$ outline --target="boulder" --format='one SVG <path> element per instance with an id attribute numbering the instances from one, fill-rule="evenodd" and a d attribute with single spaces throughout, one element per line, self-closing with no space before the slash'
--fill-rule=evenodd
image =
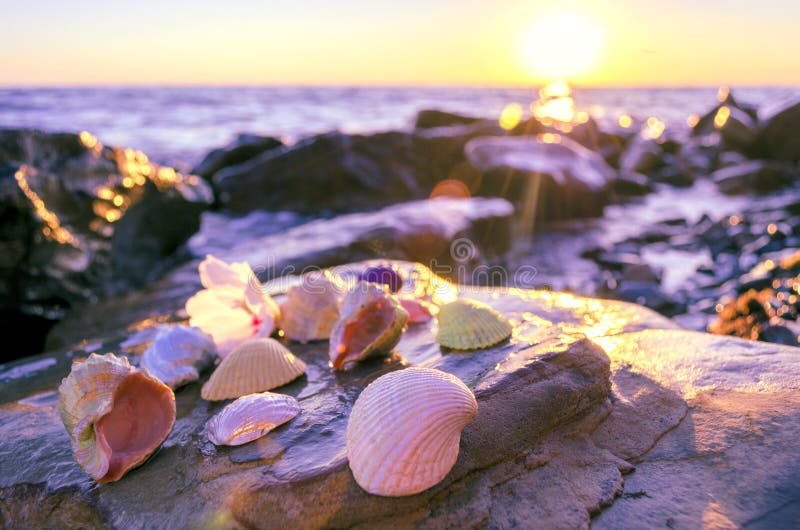
<path id="1" fill-rule="evenodd" d="M 443 127 L 447 127 L 455 125 L 467 125 L 482 121 L 484 120 L 478 117 L 468 116 L 446 111 L 434 109 L 423 109 L 418 112 L 413 126 L 417 129 L 425 129 Z"/>
<path id="2" fill-rule="evenodd" d="M 649 193 L 653 190 L 650 180 L 646 175 L 630 171 L 620 170 L 612 182 L 612 188 L 617 195 L 630 196 L 645 195 Z"/>
<path id="3" fill-rule="evenodd" d="M 197 264 L 209 252 L 227 261 L 248 261 L 262 280 L 299 272 L 309 266 L 334 266 L 354 260 L 381 257 L 418 260 L 429 264 L 441 274 L 469 281 L 474 269 L 491 257 L 506 252 L 511 244 L 510 220 L 514 209 L 507 201 L 495 198 L 451 199 L 440 198 L 391 206 L 377 212 L 350 214 L 328 219 L 318 219 L 278 232 L 267 232 L 258 238 L 256 230 L 248 230 L 247 219 L 224 218 L 217 215 L 206 215 L 200 231 L 188 244 L 197 259 L 178 267 L 150 286 L 140 291 L 82 305 L 73 309 L 48 335 L 48 348 L 55 348 L 70 345 L 90 337 L 101 337 L 117 330 L 138 327 L 144 322 L 164 320 L 181 308 L 190 294 L 198 289 Z M 275 217 L 259 215 L 252 220 L 271 221 Z M 219 243 L 227 238 L 227 246 Z"/>
<path id="4" fill-rule="evenodd" d="M 215 447 L 206 440 L 204 423 L 224 405 L 204 402 L 199 395 L 201 381 L 176 390 L 178 419 L 164 446 L 143 465 L 113 484 L 95 485 L 73 461 L 68 438 L 58 416 L 56 387 L 72 361 L 93 351 L 122 353 L 136 363 L 156 331 L 152 321 L 135 333 L 0 366 L 4 388 L 0 410 L 0 519 L 5 527 L 155 527 L 184 528 L 212 527 L 293 528 L 350 527 L 399 528 L 484 526 L 509 529 L 533 521 L 551 528 L 620 528 L 639 520 L 648 526 L 745 525 L 750 521 L 767 521 L 771 527 L 789 527 L 795 519 L 799 465 L 791 448 L 800 433 L 800 349 L 680 330 L 664 317 L 634 305 L 547 291 L 499 290 L 458 286 L 461 295 L 488 303 L 508 317 L 515 329 L 511 341 L 468 354 L 444 352 L 434 343 L 435 325 L 410 326 L 390 358 L 362 363 L 350 370 L 336 374 L 328 367 L 327 342 L 287 345 L 309 365 L 305 376 L 275 391 L 298 398 L 301 415 L 260 439 L 240 447 Z M 355 483 L 347 463 L 344 434 L 352 405 L 365 386 L 382 374 L 421 363 L 456 375 L 475 392 L 479 415 L 462 432 L 458 461 L 442 482 L 415 496 L 393 498 L 368 495 Z M 397 264 L 417 282 L 443 284 L 418 265 Z M 349 274 L 362 270 L 367 263 L 347 266 Z"/>
<path id="5" fill-rule="evenodd" d="M 800 101 L 796 98 L 777 102 L 760 110 L 759 114 L 763 124 L 759 139 L 762 149 L 769 158 L 791 162 L 800 162 L 800 136 L 796 133 L 800 127 Z"/>
<path id="6" fill-rule="evenodd" d="M 655 140 L 642 138 L 638 136 L 630 141 L 625 150 L 621 155 L 619 161 L 619 166 L 621 170 L 641 173 L 649 175 L 664 164 L 663 158 L 664 154 L 662 148 Z"/>
<path id="7" fill-rule="evenodd" d="M 159 272 L 165 261 L 198 229 L 200 213 L 212 203 L 210 187 L 195 176 L 184 176 L 172 169 L 151 163 L 143 153 L 129 149 L 105 146 L 90 134 L 46 133 L 33 130 L 0 130 L 0 256 L 0 291 L 3 295 L 0 309 L 52 320 L 60 318 L 71 305 L 122 291 L 141 284 Z M 16 329 L 22 337 L 31 331 Z"/>
<path id="8" fill-rule="evenodd" d="M 600 156 L 564 136 L 540 137 L 484 137 L 470 140 L 464 148 L 468 161 L 479 173 L 477 177 L 467 183 L 474 194 L 503 196 L 520 200 L 524 208 L 531 210 L 533 221 L 599 216 L 609 198 L 609 185 L 614 177 L 614 172 Z"/>
<path id="9" fill-rule="evenodd" d="M 192 173 L 201 176 L 206 179 L 210 179 L 214 173 L 225 167 L 234 166 L 245 162 L 266 151 L 282 146 L 282 141 L 273 137 L 248 134 L 239 134 L 236 139 L 227 145 L 210 151 L 197 166 L 192 169 Z"/>
<path id="10" fill-rule="evenodd" d="M 428 197 L 436 182 L 447 177 L 454 166 L 463 160 L 462 146 L 466 139 L 447 137 L 432 138 L 400 132 L 388 132 L 371 135 L 348 135 L 336 132 L 312 137 L 301 141 L 293 146 L 270 150 L 242 164 L 222 169 L 213 175 L 213 183 L 222 207 L 237 212 L 246 212 L 256 209 L 271 211 L 293 211 L 305 214 L 375 210 L 389 204 Z"/>
<path id="11" fill-rule="evenodd" d="M 741 164 L 724 167 L 711 174 L 712 179 L 723 193 L 729 194 L 756 193 L 765 194 L 793 184 L 797 179 L 800 170 L 794 170 L 787 165 L 776 162 L 764 160 L 752 160 Z"/>

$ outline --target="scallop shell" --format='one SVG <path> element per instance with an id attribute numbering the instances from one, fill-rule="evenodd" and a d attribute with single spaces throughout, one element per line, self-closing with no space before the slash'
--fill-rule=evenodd
<path id="1" fill-rule="evenodd" d="M 471 391 L 456 376 L 434 369 L 413 367 L 383 375 L 369 385 L 356 400 L 350 416 L 346 432 L 346 448 L 350 467 L 357 483 L 369 493 L 385 496 L 404 496 L 421 492 L 440 482 L 454 466 L 458 455 L 461 430 L 477 415 L 477 403 Z"/>
<path id="2" fill-rule="evenodd" d="M 144 353 L 140 363 L 141 367 L 173 389 L 190 382 L 198 380 L 200 372 L 211 366 L 216 358 L 216 349 L 212 338 L 197 328 L 177 325 L 163 328 L 159 331 L 150 347 Z"/>
<path id="3" fill-rule="evenodd" d="M 287 299 L 280 307 L 280 323 L 286 337 L 292 340 L 304 342 L 329 338 L 333 327 L 339 317 L 339 307 L 345 291 L 344 283 L 328 271 L 304 275 L 301 283 L 289 287 L 287 294 Z"/>
<path id="4" fill-rule="evenodd" d="M 164 441 L 174 425 L 176 415 L 175 398 L 170 388 L 146 372 L 134 369 L 125 358 L 120 358 L 111 354 L 103 355 L 91 354 L 87 360 L 73 362 L 72 370 L 59 387 L 59 410 L 62 421 L 70 437 L 73 453 L 79 465 L 95 480 L 102 483 L 118 480 L 129 470 L 143 463 Z"/>
<path id="5" fill-rule="evenodd" d="M 341 370 L 349 363 L 372 357 L 388 354 L 398 342 L 405 326 L 408 315 L 395 297 L 387 293 L 380 287 L 372 283 L 360 282 L 345 296 L 340 317 L 332 330 L 329 348 L 329 355 L 335 370 Z"/>
<path id="6" fill-rule="evenodd" d="M 466 350 L 485 348 L 501 342 L 510 336 L 512 332 L 512 326 L 504 316 L 487 305 L 478 301 L 467 299 L 459 299 L 441 307 L 438 316 L 438 322 L 439 328 L 436 341 L 441 345 L 451 349 Z"/>
<path id="7" fill-rule="evenodd" d="M 292 397 L 274 393 L 264 392 L 241 397 L 231 403 L 224 408 L 207 423 L 206 430 L 209 440 L 216 445 L 238 446 L 247 443 L 263 436 L 276 427 L 293 419 L 300 412 L 300 406 L 296 399 Z"/>
<path id="8" fill-rule="evenodd" d="M 240 345 L 224 358 L 201 391 L 202 399 L 216 401 L 238 398 L 245 395 L 265 391 L 285 385 L 305 373 L 306 364 L 273 338 L 252 340 Z"/>

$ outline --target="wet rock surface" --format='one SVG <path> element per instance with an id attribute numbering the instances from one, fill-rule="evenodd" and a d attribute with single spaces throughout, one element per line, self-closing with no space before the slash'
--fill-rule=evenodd
<path id="1" fill-rule="evenodd" d="M 514 527 L 533 519 L 557 527 L 622 526 L 634 519 L 665 525 L 671 520 L 694 526 L 707 517 L 725 517 L 737 525 L 764 519 L 780 526 L 790 523 L 799 494 L 793 480 L 798 466 L 785 447 L 800 429 L 794 410 L 800 398 L 800 349 L 678 330 L 669 320 L 635 305 L 543 291 L 458 287 L 460 295 L 489 303 L 509 318 L 515 329 L 510 341 L 476 352 L 444 352 L 434 342 L 436 322 L 409 328 L 390 358 L 361 364 L 341 374 L 329 370 L 326 341 L 288 347 L 309 364 L 306 376 L 278 390 L 300 400 L 300 416 L 261 439 L 237 448 L 215 448 L 202 434 L 206 420 L 223 406 L 200 400 L 198 383 L 177 390 L 178 420 L 167 442 L 150 460 L 115 484 L 94 485 L 75 463 L 56 411 L 56 385 L 69 369 L 70 361 L 94 351 L 123 353 L 136 363 L 156 331 L 151 325 L 121 341 L 114 338 L 0 367 L 0 377 L 6 389 L 0 409 L 0 513 L 6 526 L 53 526 L 112 527 L 149 526 L 177 528 L 207 526 L 272 528 L 279 527 Z M 457 375 L 477 394 L 479 415 L 463 432 L 459 460 L 443 482 L 424 493 L 399 499 L 367 495 L 355 484 L 346 462 L 343 437 L 349 410 L 361 390 L 378 376 L 410 365 L 434 367 Z M 416 284 L 447 298 L 456 290 L 417 268 Z M 338 269 L 344 274 L 356 274 L 368 263 Z M 765 466 L 744 465 L 756 452 Z M 737 489 L 719 489 L 735 474 Z"/>

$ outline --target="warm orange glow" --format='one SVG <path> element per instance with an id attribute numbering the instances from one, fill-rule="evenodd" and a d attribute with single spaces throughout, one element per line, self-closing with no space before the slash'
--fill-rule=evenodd
<path id="1" fill-rule="evenodd" d="M 714 120 L 714 124 L 716 128 L 722 128 L 726 124 L 728 119 L 730 115 L 730 108 L 726 106 L 721 106 L 715 115 Z"/>
<path id="2" fill-rule="evenodd" d="M 544 133 L 538 136 L 537 138 L 544 143 L 552 144 L 553 143 L 560 143 L 561 139 L 560 135 L 556 133 L 551 133 L 547 132 L 549 133 Z"/>
<path id="3" fill-rule="evenodd" d="M 633 121 L 631 116 L 626 114 L 624 114 L 619 117 L 618 122 L 619 126 L 623 128 L 630 128 L 632 125 Z"/>
<path id="4" fill-rule="evenodd" d="M 531 73 L 542 78 L 552 80 L 565 78 L 570 79 L 588 74 L 597 64 L 605 38 L 603 29 L 574 12 L 559 12 L 540 18 L 524 39 L 522 45 L 524 61 Z"/>
<path id="5" fill-rule="evenodd" d="M 499 119 L 499 125 L 506 130 L 510 130 L 517 126 L 521 120 L 523 115 L 523 110 L 521 105 L 517 103 L 509 103 L 503 110 Z"/>
<path id="6" fill-rule="evenodd" d="M 437 183 L 430 195 L 431 199 L 442 197 L 465 198 L 469 198 L 471 195 L 469 190 L 462 180 L 452 179 L 447 179 Z"/>
<path id="7" fill-rule="evenodd" d="M 535 117 L 539 119 L 546 125 L 551 125 L 557 122 L 571 122 L 575 117 L 575 108 L 574 101 L 571 96 L 571 90 L 569 86 L 562 81 L 556 81 L 545 86 L 539 91 L 540 99 L 531 105 L 531 109 Z"/>
<path id="8" fill-rule="evenodd" d="M 656 117 L 649 117 L 646 122 L 646 126 L 642 131 L 642 137 L 650 139 L 656 139 L 660 138 L 666 127 L 665 123 Z"/>
<path id="9" fill-rule="evenodd" d="M 41 198 L 30 186 L 27 180 L 27 173 L 36 171 L 24 165 L 14 174 L 18 185 L 33 206 L 36 214 L 47 226 L 43 227 L 42 233 L 50 240 L 62 244 L 68 244 L 78 248 L 78 242 L 71 232 L 61 225 L 60 221 L 56 214 L 47 208 L 44 202 Z"/>
<path id="10" fill-rule="evenodd" d="M 699 122 L 700 118 L 697 114 L 693 114 L 689 116 L 688 115 L 686 122 L 688 126 L 692 128 L 696 126 Z"/>

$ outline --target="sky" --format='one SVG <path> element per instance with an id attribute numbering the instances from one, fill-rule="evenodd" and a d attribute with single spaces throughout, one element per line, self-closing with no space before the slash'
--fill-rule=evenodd
<path id="1" fill-rule="evenodd" d="M 551 81 L 558 77 L 583 86 L 617 86 L 800 85 L 800 0 L 571 0 L 557 1 L 482 0 L 396 1 L 173 0 L 125 2 L 98 1 L 0 0 L 4 31 L 0 32 L 0 86 L 102 85 L 388 85 L 527 86 Z"/>

